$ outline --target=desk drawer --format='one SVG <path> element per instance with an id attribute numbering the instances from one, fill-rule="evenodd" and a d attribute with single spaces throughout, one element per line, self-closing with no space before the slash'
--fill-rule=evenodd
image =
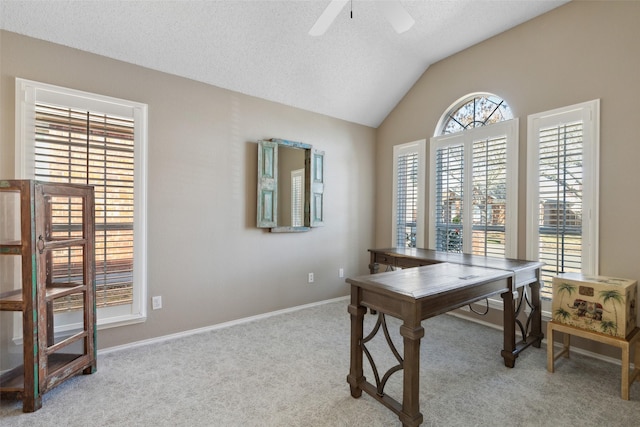
<path id="1" fill-rule="evenodd" d="M 398 267 L 405 268 L 417 267 L 432 264 L 429 262 L 424 261 L 426 260 L 421 260 L 410 258 L 397 258 L 396 262 L 396 266 Z"/>
<path id="2" fill-rule="evenodd" d="M 375 256 L 375 260 L 374 262 L 387 265 L 395 266 L 396 264 L 396 258 L 392 256 L 386 255 L 387 254 L 376 253 Z"/>

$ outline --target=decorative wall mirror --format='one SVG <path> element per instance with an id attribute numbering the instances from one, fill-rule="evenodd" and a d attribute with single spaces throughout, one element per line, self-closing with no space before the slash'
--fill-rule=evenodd
<path id="1" fill-rule="evenodd" d="M 273 138 L 269 140 L 258 140 L 257 224 L 257 228 L 269 228 L 271 232 L 295 232 L 308 231 L 313 227 L 322 226 L 324 218 L 323 208 L 324 196 L 324 152 L 313 149 L 311 145 L 299 142 Z"/>

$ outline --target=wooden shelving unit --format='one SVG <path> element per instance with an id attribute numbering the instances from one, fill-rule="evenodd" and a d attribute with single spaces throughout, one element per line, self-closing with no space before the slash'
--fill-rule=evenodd
<path id="1" fill-rule="evenodd" d="M 22 312 L 23 363 L 3 373 L 0 377 L 0 396 L 4 399 L 23 399 L 23 412 L 33 412 L 42 406 L 42 394 L 78 373 L 92 374 L 96 369 L 95 248 L 94 201 L 93 187 L 84 185 L 49 183 L 26 180 L 0 180 L 0 202 L 9 202 L 2 209 L 2 216 L 15 216 L 13 224 L 20 237 L 17 241 L 1 234 L 7 241 L 0 241 L 0 256 L 11 256 L 19 258 L 20 269 L 11 268 L 11 263 L 2 264 L 7 271 L 2 278 L 17 274 L 13 281 L 15 289 L 0 289 L 0 311 Z M 54 301 L 71 296 L 82 301 L 81 320 L 69 336 L 55 337 L 55 328 Z"/>

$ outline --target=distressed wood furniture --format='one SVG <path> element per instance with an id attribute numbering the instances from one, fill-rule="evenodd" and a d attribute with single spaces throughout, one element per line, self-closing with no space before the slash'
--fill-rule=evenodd
<path id="1" fill-rule="evenodd" d="M 542 341 L 539 293 L 540 269 L 543 263 L 528 261 L 489 258 L 459 254 L 448 254 L 423 249 L 401 248 L 371 249 L 370 275 L 346 279 L 351 285 L 351 301 L 348 309 L 351 318 L 350 371 L 347 380 L 354 398 L 360 397 L 363 390 L 398 415 L 404 426 L 418 426 L 423 420 L 419 405 L 419 367 L 420 341 L 424 333 L 421 321 L 494 295 L 500 295 L 504 303 L 504 347 L 501 353 L 507 367 L 513 367 L 519 352 L 530 345 L 539 347 Z M 388 338 L 387 341 L 399 363 L 387 371 L 381 378 L 366 346 L 381 327 L 387 337 L 385 314 L 402 319 L 400 334 L 403 338 L 404 351 L 402 357 Z M 403 370 L 403 394 L 401 403 L 385 393 L 384 388 L 387 380 L 393 373 Z M 364 316 L 368 309 L 378 313 L 378 320 L 372 332 L 365 337 L 363 329 Z M 376 385 L 369 383 L 363 374 L 363 353 L 367 356 L 374 373 Z M 524 301 L 530 306 L 531 312 L 525 328 L 518 319 Z M 380 263 L 405 269 L 375 274 Z M 515 337 L 516 324 L 525 331 L 521 342 L 516 346 Z M 527 284 L 531 289 L 531 302 L 524 291 Z M 516 308 L 513 294 L 517 292 L 521 294 Z"/>
<path id="2" fill-rule="evenodd" d="M 555 361 L 561 357 L 569 358 L 570 354 L 570 336 L 572 335 L 620 348 L 621 352 L 621 398 L 625 400 L 629 400 L 629 390 L 634 381 L 640 380 L 640 328 L 637 327 L 628 334 L 626 338 L 621 338 L 582 329 L 553 321 L 549 321 L 547 327 L 547 370 L 553 374 Z M 554 332 L 559 332 L 563 333 L 563 347 L 561 351 L 554 355 Z M 634 368 L 630 370 L 630 352 L 634 347 Z"/>
<path id="3" fill-rule="evenodd" d="M 505 270 L 512 273 L 513 279 L 512 295 L 517 294 L 516 301 L 509 295 L 503 295 L 503 312 L 504 346 L 502 353 L 506 367 L 513 367 L 518 354 L 530 345 L 539 348 L 543 338 L 541 315 L 540 294 L 541 262 L 513 259 L 489 257 L 459 253 L 452 253 L 416 248 L 388 248 L 384 249 L 370 249 L 370 262 L 369 267 L 372 274 L 378 272 L 380 263 L 393 267 L 408 268 L 445 262 L 464 265 Z M 516 327 L 519 331 L 522 339 L 516 342 Z"/>
<path id="4" fill-rule="evenodd" d="M 79 372 L 90 374 L 96 371 L 95 283 L 95 252 L 94 197 L 93 186 L 46 183 L 29 180 L 2 180 L 0 184 L 0 199 L 3 218 L 0 246 L 2 273 L 0 287 L 0 310 L 20 312 L 22 320 L 23 363 L 8 370 L 0 376 L 0 398 L 23 399 L 23 412 L 34 412 L 42 406 L 42 394 Z M 69 336 L 60 338 L 54 335 L 54 304 L 64 299 L 72 299 L 76 305 L 81 306 L 80 327 Z"/>

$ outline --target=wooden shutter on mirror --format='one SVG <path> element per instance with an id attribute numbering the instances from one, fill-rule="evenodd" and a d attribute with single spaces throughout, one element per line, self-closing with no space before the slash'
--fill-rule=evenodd
<path id="1" fill-rule="evenodd" d="M 310 227 L 324 226 L 324 151 L 312 149 L 306 151 L 306 160 L 307 166 L 306 170 L 309 175 L 306 181 L 309 191 L 306 192 L 309 202 L 305 205 L 309 207 L 308 218 L 304 218 Z M 305 216 L 308 214 L 305 211 Z"/>
<path id="2" fill-rule="evenodd" d="M 268 228 L 277 227 L 277 185 L 278 163 L 278 143 L 274 141 L 259 140 L 258 143 L 258 178 L 257 199 L 257 228 Z"/>

